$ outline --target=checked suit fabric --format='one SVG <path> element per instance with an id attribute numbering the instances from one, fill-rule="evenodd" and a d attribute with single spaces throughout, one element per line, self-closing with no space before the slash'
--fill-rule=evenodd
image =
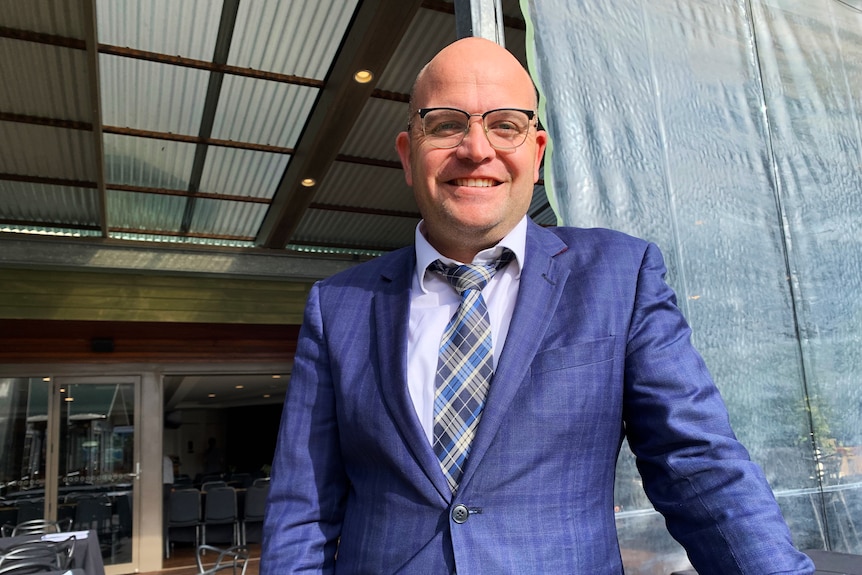
<path id="1" fill-rule="evenodd" d="M 434 410 L 434 448 L 452 492 L 456 491 L 478 425 L 493 372 L 493 349 L 490 321 L 482 290 L 498 270 L 510 262 L 515 255 L 506 249 L 497 260 L 485 265 L 472 264 L 447 266 L 438 260 L 429 265 L 429 269 L 443 276 L 455 289 L 461 297 L 459 308 L 444 330 L 439 353 Z"/>

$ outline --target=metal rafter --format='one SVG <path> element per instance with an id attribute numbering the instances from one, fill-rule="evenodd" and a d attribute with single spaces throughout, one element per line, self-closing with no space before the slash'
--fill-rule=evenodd
<path id="1" fill-rule="evenodd" d="M 354 72 L 363 69 L 373 71 L 376 80 L 381 75 L 422 2 L 418 0 L 366 0 L 361 3 L 334 62 L 324 88 L 316 103 L 290 162 L 280 183 L 258 235 L 257 244 L 270 248 L 283 248 L 288 244 L 314 198 L 314 192 L 329 171 L 350 131 L 373 92 L 375 81 L 360 85 L 353 80 Z M 311 188 L 301 186 L 301 181 L 306 178 L 314 178 L 318 186 Z"/>

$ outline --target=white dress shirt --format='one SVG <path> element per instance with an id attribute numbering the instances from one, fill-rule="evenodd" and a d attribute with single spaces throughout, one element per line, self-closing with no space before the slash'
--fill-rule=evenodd
<path id="1" fill-rule="evenodd" d="M 456 312 L 460 302 L 460 297 L 452 286 L 438 274 L 427 270 L 428 265 L 439 259 L 445 264 L 487 264 L 500 256 L 504 247 L 514 252 L 515 259 L 502 269 L 498 271 L 482 291 L 488 310 L 492 330 L 493 360 L 495 369 L 506 339 L 520 285 L 520 273 L 523 266 L 526 240 L 527 220 L 526 215 L 514 229 L 495 246 L 479 252 L 472 262 L 458 262 L 445 257 L 429 244 L 424 235 L 424 222 L 420 222 L 415 231 L 416 271 L 412 282 L 408 336 L 408 389 L 419 419 L 429 441 L 433 444 L 435 384 L 439 350 L 444 330 L 450 319 Z"/>

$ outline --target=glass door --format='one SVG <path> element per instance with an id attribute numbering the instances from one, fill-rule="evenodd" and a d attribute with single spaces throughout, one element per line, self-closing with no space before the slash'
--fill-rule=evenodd
<path id="1" fill-rule="evenodd" d="M 56 449 L 51 452 L 52 464 L 48 466 L 58 471 L 51 477 L 56 479 L 56 486 L 50 485 L 46 496 L 53 504 L 48 513 L 59 521 L 70 523 L 73 530 L 89 530 L 97 533 L 104 563 L 108 573 L 130 572 L 136 562 L 135 534 L 136 524 L 134 511 L 140 473 L 139 438 L 136 432 L 139 419 L 139 377 L 69 377 L 54 379 L 52 398 L 56 417 L 50 417 L 48 434 L 55 439 Z"/>

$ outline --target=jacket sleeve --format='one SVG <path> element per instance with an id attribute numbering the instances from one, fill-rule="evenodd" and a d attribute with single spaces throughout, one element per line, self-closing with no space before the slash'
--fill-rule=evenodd
<path id="1" fill-rule="evenodd" d="M 669 531 L 685 548 L 693 565 L 700 575 L 723 575 L 759 573 L 811 574 L 815 571 L 810 559 L 795 548 L 777 503 L 764 475 L 732 432 L 724 403 L 702 359 L 690 343 L 690 330 L 676 304 L 675 296 L 664 280 L 665 266 L 657 247 L 651 244 L 647 248 L 641 265 L 627 344 L 624 415 L 627 435 L 643 479 L 646 493 L 657 510 L 664 515 Z"/>
<path id="2" fill-rule="evenodd" d="M 341 527 L 348 484 L 341 459 L 335 408 L 333 380 L 320 305 L 320 287 L 317 283 L 310 292 L 298 341 L 294 365 L 284 405 L 275 455 L 273 460 L 271 484 L 264 524 L 264 536 L 260 568 L 261 575 L 285 575 L 297 573 L 329 574 L 334 572 L 334 559 Z"/>

